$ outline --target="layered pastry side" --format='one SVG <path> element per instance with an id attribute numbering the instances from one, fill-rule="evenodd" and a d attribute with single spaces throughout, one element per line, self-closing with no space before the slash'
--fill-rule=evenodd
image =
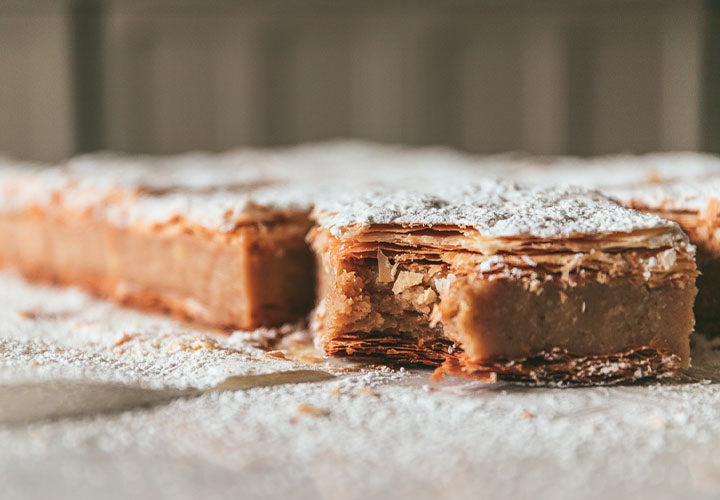
<path id="1" fill-rule="evenodd" d="M 487 180 L 476 184 L 423 191 L 372 191 L 349 198 L 339 197 L 318 202 L 313 213 L 316 225 L 308 236 L 318 261 L 318 304 L 312 318 L 317 342 L 328 355 L 434 366 L 447 373 L 491 381 L 503 379 L 529 383 L 584 384 L 612 383 L 666 376 L 689 364 L 689 336 L 693 328 L 693 301 L 696 293 L 694 249 L 676 223 L 623 207 L 599 193 L 578 188 L 524 187 L 508 181 Z"/>
<path id="2" fill-rule="evenodd" d="M 94 173 L 70 166 L 46 168 L 5 167 L 0 174 L 0 264 L 16 268 L 30 278 L 79 286 L 131 305 L 171 311 L 185 318 L 225 328 L 249 328 L 297 320 L 308 312 L 314 300 L 314 260 L 304 240 L 310 225 L 308 217 L 310 189 L 260 174 L 258 170 L 226 168 L 213 160 L 196 158 L 188 163 L 187 174 L 179 175 L 177 169 L 152 168 L 145 159 L 136 167 L 115 158 L 95 158 Z M 187 163 L 188 156 L 177 159 Z"/>
<path id="3" fill-rule="evenodd" d="M 695 304 L 695 314 L 699 331 L 711 335 L 720 335 L 720 175 L 712 175 L 686 180 L 678 180 L 636 185 L 612 189 L 611 193 L 626 205 L 677 222 L 689 236 L 690 240 L 697 248 L 697 265 L 700 272 L 697 280 L 698 294 Z"/>
<path id="4" fill-rule="evenodd" d="M 549 184 L 570 183 L 596 188 L 615 198 L 628 207 L 655 214 L 678 223 L 688 235 L 691 241 L 697 248 L 697 265 L 700 273 L 697 281 L 698 293 L 695 305 L 695 312 L 698 331 L 712 335 L 720 335 L 720 157 L 707 154 L 680 152 L 676 153 L 660 153 L 632 156 L 624 155 L 582 159 L 569 157 L 540 160 L 528 160 L 527 165 L 512 171 L 514 177 L 526 181 Z"/>

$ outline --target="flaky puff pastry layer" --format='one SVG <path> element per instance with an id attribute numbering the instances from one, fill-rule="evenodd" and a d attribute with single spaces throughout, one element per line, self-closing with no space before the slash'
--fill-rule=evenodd
<path id="1" fill-rule="evenodd" d="M 314 228 L 309 237 L 325 273 L 330 276 L 322 291 L 315 318 L 319 342 L 329 354 L 373 359 L 386 357 L 397 361 L 443 367 L 446 372 L 485 380 L 504 379 L 535 383 L 612 383 L 670 374 L 688 363 L 688 336 L 692 327 L 692 302 L 696 272 L 693 247 L 681 231 L 667 226 L 627 233 L 587 235 L 557 240 L 528 237 L 486 238 L 466 227 L 447 225 L 433 227 L 386 224 L 345 228 L 339 238 L 326 229 Z M 638 345 L 634 334 L 628 333 L 628 344 L 609 352 L 585 353 L 574 352 L 561 343 L 522 354 L 522 348 L 511 357 L 482 355 L 489 351 L 477 337 L 484 334 L 467 327 L 467 319 L 457 320 L 464 301 L 445 294 L 445 304 L 440 303 L 444 292 L 436 288 L 429 289 L 423 274 L 475 286 L 479 283 L 515 283 L 521 285 L 529 297 L 551 292 L 569 296 L 593 283 L 608 286 L 607 294 L 616 290 L 647 290 L 656 297 L 668 292 L 680 298 L 679 312 L 685 319 L 672 342 Z M 387 283 L 384 293 L 398 293 L 416 287 L 420 293 L 425 280 L 425 294 L 436 298 L 438 305 L 427 317 L 428 325 L 415 331 L 369 331 L 353 309 L 364 309 L 367 315 L 379 314 L 362 296 L 382 293 L 374 281 Z M 377 266 L 369 281 L 361 271 L 364 266 Z M 344 314 L 348 321 L 346 325 L 336 319 Z M 352 287 L 342 283 L 349 276 L 353 281 Z M 348 311 L 327 311 L 339 305 Z M 351 297 L 337 298 L 350 290 Z M 444 317 L 437 310 L 452 311 Z M 406 321 L 392 324 L 408 325 L 414 323 Z"/>
<path id="2" fill-rule="evenodd" d="M 419 226 L 376 225 L 346 229 L 341 238 L 333 237 L 326 229 L 314 228 L 309 237 L 320 252 L 327 252 L 335 259 L 359 259 L 376 256 L 378 251 L 398 262 L 422 261 L 449 264 L 455 273 L 498 277 L 503 276 L 526 280 L 553 278 L 571 286 L 580 279 L 607 282 L 610 278 L 622 277 L 652 287 L 674 282 L 678 284 L 693 283 L 696 276 L 694 247 L 680 229 L 665 227 L 640 230 L 633 233 L 616 233 L 581 236 L 559 240 L 545 240 L 533 237 L 488 238 L 469 228 L 448 225 L 427 227 Z"/>

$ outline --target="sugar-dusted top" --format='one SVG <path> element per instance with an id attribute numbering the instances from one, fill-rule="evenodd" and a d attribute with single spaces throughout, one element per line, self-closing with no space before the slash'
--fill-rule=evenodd
<path id="1" fill-rule="evenodd" d="M 134 189 L 153 194 L 170 192 L 205 192 L 235 188 L 240 190 L 280 183 L 329 180 L 350 185 L 394 184 L 431 182 L 443 179 L 468 177 L 482 172 L 500 176 L 519 164 L 518 158 L 510 154 L 476 157 L 443 147 L 408 147 L 361 141 L 337 140 L 283 148 L 263 149 L 244 148 L 217 154 L 194 152 L 171 156 L 130 156 L 107 152 L 79 156 L 68 161 L 65 171 L 69 177 L 85 186 L 100 190 L 114 188 Z"/>
<path id="2" fill-rule="evenodd" d="M 569 157 L 543 158 L 534 157 L 527 158 L 524 165 L 510 172 L 510 177 L 523 182 L 551 184 L 564 183 L 579 185 L 589 188 L 608 190 L 612 188 L 697 178 L 714 175 L 720 175 L 720 157 L 712 155 L 692 152 L 668 152 L 639 155 L 616 155 L 587 158 Z"/>
<path id="3" fill-rule="evenodd" d="M 313 213 L 319 224 L 340 237 L 345 229 L 376 224 L 395 224 L 420 226 L 443 225 L 455 225 L 475 228 L 484 237 L 534 237 L 548 239 L 558 239 L 576 236 L 616 233 L 629 233 L 641 230 L 661 228 L 666 229 L 665 233 L 677 238 L 685 238 L 676 224 L 652 215 L 625 208 L 598 192 L 567 186 L 525 186 L 509 181 L 488 179 L 463 186 L 438 186 L 422 190 L 372 190 L 350 196 L 338 196 L 319 201 Z"/>
<path id="4" fill-rule="evenodd" d="M 702 210 L 713 201 L 720 201 L 720 175 L 684 180 L 679 180 L 653 184 L 636 185 L 607 189 L 608 193 L 625 203 L 632 203 L 637 206 L 652 210 L 685 211 L 693 212 Z"/>
<path id="5" fill-rule="evenodd" d="M 175 192 L 159 195 L 146 195 L 130 198 L 107 205 L 104 210 L 104 216 L 117 226 L 136 225 L 152 226 L 165 223 L 180 218 L 191 224 L 214 230 L 229 231 L 241 223 L 266 221 L 291 216 L 300 216 L 309 212 L 316 197 L 320 195 L 325 183 L 305 182 L 299 181 L 295 183 L 279 183 L 248 190 L 220 190 L 207 193 Z"/>
<path id="6" fill-rule="evenodd" d="M 540 159 L 509 155 L 473 157 L 443 147 L 412 148 L 355 141 L 334 141 L 266 150 L 246 148 L 220 154 L 196 153 L 161 157 L 129 156 L 106 153 L 79 156 L 58 167 L 44 168 L 0 164 L 0 210 L 22 210 L 30 206 L 61 202 L 66 206 L 82 210 L 99 208 L 117 223 L 160 223 L 180 217 L 192 222 L 213 228 L 228 228 L 244 218 L 262 217 L 273 211 L 308 211 L 315 205 L 328 206 L 340 199 L 339 194 L 390 190 L 409 199 L 431 186 L 476 184 L 479 177 L 490 175 L 550 184 L 571 183 L 599 189 L 625 202 L 632 201 L 653 208 L 697 210 L 720 191 L 716 182 L 676 180 L 684 176 L 696 178 L 720 171 L 720 160 L 716 157 L 691 153 L 669 153 L 639 156 L 604 157 L 587 160 L 574 158 Z M 458 194 L 470 198 L 459 207 L 447 206 L 428 211 L 399 210 L 407 215 L 430 214 L 480 229 L 488 234 L 526 230 L 529 234 L 536 230 L 553 235 L 552 222 L 514 214 L 489 226 L 482 222 L 474 223 L 478 208 L 471 210 L 474 192 Z M 603 223 L 621 229 L 637 223 L 637 216 L 604 213 L 574 220 L 574 229 L 592 232 Z M 490 213 L 502 213 L 503 206 L 492 207 L 491 196 L 483 206 Z M 551 199 L 559 192 L 553 188 L 537 189 Z M 674 184 L 649 184 L 649 180 L 673 180 Z M 569 201 L 564 200 L 552 208 L 563 211 Z M 373 205 L 359 199 L 354 201 L 360 208 Z M 427 202 L 419 200 L 420 208 Z"/>
<path id="7" fill-rule="evenodd" d="M 344 179 L 344 166 L 360 173 L 360 165 L 381 154 L 386 155 L 396 148 L 352 141 L 337 142 L 270 150 L 240 149 L 220 154 L 194 152 L 171 156 L 134 156 L 105 152 L 78 156 L 59 166 L 41 167 L 0 160 L 0 211 L 20 211 L 29 207 L 60 203 L 65 207 L 109 213 L 116 222 L 142 221 L 150 223 L 160 222 L 177 216 L 200 219 L 209 225 L 222 225 L 227 218 L 261 208 L 268 210 L 309 210 L 317 192 L 322 192 L 332 179 Z"/>
<path id="8" fill-rule="evenodd" d="M 5 179 L 0 173 L 0 190 L 5 194 L 0 200 L 0 210 L 23 210 L 28 207 L 57 203 L 81 211 L 91 210 L 117 224 L 158 224 L 179 219 L 213 229 L 226 229 L 248 220 L 260 220 L 277 215 L 273 211 L 309 211 L 318 200 L 342 192 L 356 192 L 360 187 L 387 186 L 418 186 L 467 181 L 482 172 L 500 173 L 511 168 L 517 162 L 513 156 L 505 155 L 477 158 L 447 148 L 435 147 L 414 148 L 357 141 L 332 141 L 275 149 L 239 149 L 220 154 L 196 152 L 172 156 L 131 156 L 105 152 L 79 156 L 60 166 L 42 169 L 9 169 Z"/>

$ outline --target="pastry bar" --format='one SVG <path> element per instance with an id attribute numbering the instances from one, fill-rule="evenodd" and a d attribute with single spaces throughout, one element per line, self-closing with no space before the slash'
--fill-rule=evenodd
<path id="1" fill-rule="evenodd" d="M 660 153 L 636 156 L 614 156 L 590 159 L 562 158 L 535 163 L 513 172 L 516 178 L 539 183 L 573 183 L 600 189 L 629 207 L 652 213 L 677 222 L 688 235 L 691 241 L 697 248 L 697 265 L 700 273 L 697 280 L 698 294 L 695 304 L 695 314 L 699 331 L 711 334 L 720 334 L 720 158 L 712 155 L 693 153 Z"/>
<path id="2" fill-rule="evenodd" d="M 625 208 L 598 193 L 577 188 L 522 187 L 512 182 L 488 180 L 470 186 L 424 191 L 373 191 L 347 199 L 342 196 L 317 203 L 313 214 L 317 224 L 308 236 L 318 260 L 319 297 L 313 320 L 317 343 L 330 355 L 438 366 L 445 372 L 486 380 L 506 379 L 531 383 L 612 383 L 666 375 L 689 365 L 689 336 L 693 328 L 692 304 L 696 293 L 694 249 L 676 223 Z"/>
<path id="3" fill-rule="evenodd" d="M 192 155 L 158 160 L 97 156 L 62 167 L 40 168 L 6 166 L 0 170 L 0 263 L 20 269 L 27 277 L 80 286 L 131 305 L 168 310 L 187 318 L 222 327 L 247 328 L 296 320 L 312 307 L 314 283 L 312 256 L 303 239 L 309 227 L 309 191 L 299 184 L 288 186 L 271 164 L 260 172 L 258 161 L 271 162 L 254 154 L 229 156 L 226 161 L 207 155 Z"/>
<path id="4" fill-rule="evenodd" d="M 626 205 L 646 212 L 650 212 L 678 223 L 688 235 L 691 241 L 697 248 L 697 264 L 700 274 L 697 280 L 698 294 L 695 304 L 695 314 L 699 330 L 705 333 L 715 335 L 720 334 L 720 175 L 713 175 L 694 179 L 669 181 L 614 189 L 612 193 Z"/>

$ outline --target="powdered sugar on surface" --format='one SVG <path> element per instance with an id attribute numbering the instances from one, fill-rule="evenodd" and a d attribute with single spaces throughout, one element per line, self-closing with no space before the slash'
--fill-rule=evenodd
<path id="1" fill-rule="evenodd" d="M 200 330 L 162 316 L 150 315 L 118 307 L 106 301 L 95 299 L 76 289 L 65 290 L 42 286 L 29 286 L 11 273 L 2 272 L 0 278 L 0 378 L 17 376 L 20 370 L 28 376 L 92 377 L 101 380 L 138 384 L 151 387 L 202 388 L 216 384 L 231 375 L 271 373 L 290 363 L 267 359 L 262 351 L 240 344 L 211 330 Z"/>
<path id="2" fill-rule="evenodd" d="M 613 155 L 585 158 L 565 156 L 557 157 L 525 157 L 525 163 L 508 172 L 509 176 L 524 182 L 558 184 L 572 184 L 597 189 L 637 185 L 667 181 L 672 181 L 716 175 L 720 175 L 720 156 L 690 152 L 668 152 L 637 155 Z"/>
<path id="3" fill-rule="evenodd" d="M 178 217 L 198 226 L 225 231 L 232 230 L 238 222 L 253 221 L 261 221 L 267 218 L 274 218 L 280 213 L 294 214 L 307 212 L 312 208 L 314 200 L 326 185 L 322 182 L 312 183 L 299 181 L 290 185 L 279 183 L 275 185 L 262 187 L 245 193 L 238 191 L 219 191 L 211 193 L 186 193 L 180 192 L 154 196 L 141 196 L 110 205 L 105 209 L 104 216 L 111 222 L 119 226 L 134 225 L 150 225 L 167 223 Z"/>
<path id="4" fill-rule="evenodd" d="M 107 154 L 77 158 L 70 163 L 76 174 L 87 185 L 111 186 L 131 185 L 138 189 L 168 191 L 131 198 L 109 207 L 106 214 L 115 224 L 160 224 L 179 216 L 192 223 L 209 228 L 232 229 L 237 221 L 247 218 L 263 219 L 274 211 L 309 211 L 318 201 L 382 185 L 394 189 L 405 187 L 419 188 L 440 184 L 461 184 L 481 173 L 501 172 L 515 163 L 514 156 L 504 155 L 478 158 L 440 147 L 412 148 L 357 141 L 333 141 L 279 149 L 234 151 L 219 155 L 190 154 L 167 158 L 121 157 Z M 127 167 L 132 174 L 126 178 L 122 170 Z"/>
<path id="5" fill-rule="evenodd" d="M 17 210 L 33 204 L 43 205 L 57 200 L 60 192 L 63 204 L 81 210 L 102 206 L 117 189 L 141 195 L 112 208 L 111 219 L 117 223 L 161 223 L 180 216 L 198 224 L 212 228 L 230 227 L 234 221 L 250 214 L 260 206 L 267 210 L 309 210 L 315 202 L 381 185 L 396 189 L 421 190 L 433 186 L 473 183 L 484 177 L 501 177 L 542 184 L 571 184 L 600 189 L 624 201 L 630 198 L 654 204 L 673 204 L 672 209 L 695 210 L 717 195 L 717 182 L 683 181 L 720 175 L 720 159 L 714 156 L 687 152 L 610 156 L 587 159 L 569 157 L 541 158 L 512 154 L 489 156 L 471 156 L 443 147 L 414 148 L 360 141 L 339 140 L 275 149 L 241 149 L 220 154 L 198 152 L 162 157 L 120 155 L 107 152 L 79 156 L 53 169 L 24 165 L 20 168 L 5 158 L 0 166 L 0 210 Z M 654 186 L 659 181 L 669 183 Z"/>
<path id="6" fill-rule="evenodd" d="M 659 498 L 715 498 L 720 492 L 720 345 L 697 337 L 693 355 L 697 365 L 685 379 L 642 386 L 569 389 L 526 388 L 509 385 L 490 385 L 451 378 L 431 383 L 428 370 L 366 369 L 345 373 L 328 382 L 277 386 L 183 398 L 149 408 L 0 428 L 0 480 L 4 497 L 46 498 L 50 491 L 54 498 L 444 498 L 597 498 L 637 496 Z M 127 311 L 76 291 L 29 285 L 11 273 L 0 273 L 0 365 L 0 390 L 18 380 L 40 380 L 74 371 L 74 377 L 117 380 L 145 386 L 202 387 L 230 373 L 259 373 L 299 366 L 294 362 L 269 359 L 241 342 L 243 335 L 224 339 L 166 318 Z M 38 365 L 59 367 L 57 372 L 39 373 Z"/>
<path id="7" fill-rule="evenodd" d="M 419 225 L 448 224 L 473 227 L 483 236 L 494 237 L 530 236 L 550 239 L 581 235 L 593 235 L 617 232 L 629 232 L 654 228 L 667 228 L 673 238 L 682 238 L 681 232 L 675 224 L 654 216 L 627 209 L 597 192 L 576 187 L 548 186 L 525 187 L 510 181 L 488 179 L 471 184 L 457 185 L 421 190 L 377 190 L 319 201 L 314 213 L 320 225 L 330 229 L 335 234 L 341 234 L 345 228 L 378 224 L 398 224 Z"/>
<path id="8" fill-rule="evenodd" d="M 620 187 L 607 190 L 609 194 L 624 202 L 632 202 L 640 206 L 653 210 L 688 211 L 701 211 L 713 200 L 720 201 L 720 175 L 709 177 L 641 186 Z"/>
<path id="9" fill-rule="evenodd" d="M 522 162 L 516 156 L 502 156 L 475 158 L 442 148 L 405 148 L 353 142 L 340 142 L 275 150 L 245 150 L 216 155 L 193 153 L 172 157 L 129 157 L 106 154 L 84 156 L 74 159 L 65 167 L 29 172 L 15 180 L 0 183 L 8 193 L 5 204 L 22 207 L 24 203 L 48 203 L 59 198 L 66 206 L 80 210 L 93 209 L 117 225 L 166 223 L 180 217 L 191 223 L 212 229 L 231 230 L 240 222 L 272 218 L 279 211 L 304 213 L 315 205 L 320 223 L 337 231 L 346 226 L 371 223 L 456 224 L 474 227 L 486 236 L 534 236 L 544 238 L 560 238 L 577 235 L 635 231 L 673 225 L 652 216 L 624 209 L 596 192 L 564 187 L 525 187 L 509 181 L 499 181 L 483 176 L 508 174 Z M 117 190 L 124 192 L 127 196 L 117 196 Z"/>
<path id="10" fill-rule="evenodd" d="M 701 210 L 713 199 L 720 200 L 720 157 L 708 154 L 685 152 L 659 153 L 633 156 L 629 155 L 609 156 L 585 159 L 569 157 L 552 158 L 548 159 L 528 158 L 527 165 L 508 172 L 509 176 L 528 182 L 543 184 L 567 183 L 601 190 L 624 203 L 632 202 L 652 210 L 663 210 L 694 211 Z"/>
<path id="11" fill-rule="evenodd" d="M 196 153 L 160 157 L 120 155 L 108 152 L 79 156 L 58 167 L 11 173 L 0 175 L 0 188 L 4 195 L 0 202 L 1 210 L 21 210 L 29 206 L 61 202 L 66 207 L 82 211 L 91 210 L 119 225 L 164 223 L 180 217 L 192 223 L 213 229 L 231 229 L 238 221 L 254 217 L 261 220 L 273 211 L 309 211 L 318 200 L 375 186 L 408 187 L 425 187 L 445 183 L 462 183 L 482 173 L 496 175 L 511 169 L 518 161 L 513 155 L 501 155 L 478 158 L 440 147 L 411 148 L 358 141 L 331 141 L 276 149 L 243 149 L 220 154 Z"/>

